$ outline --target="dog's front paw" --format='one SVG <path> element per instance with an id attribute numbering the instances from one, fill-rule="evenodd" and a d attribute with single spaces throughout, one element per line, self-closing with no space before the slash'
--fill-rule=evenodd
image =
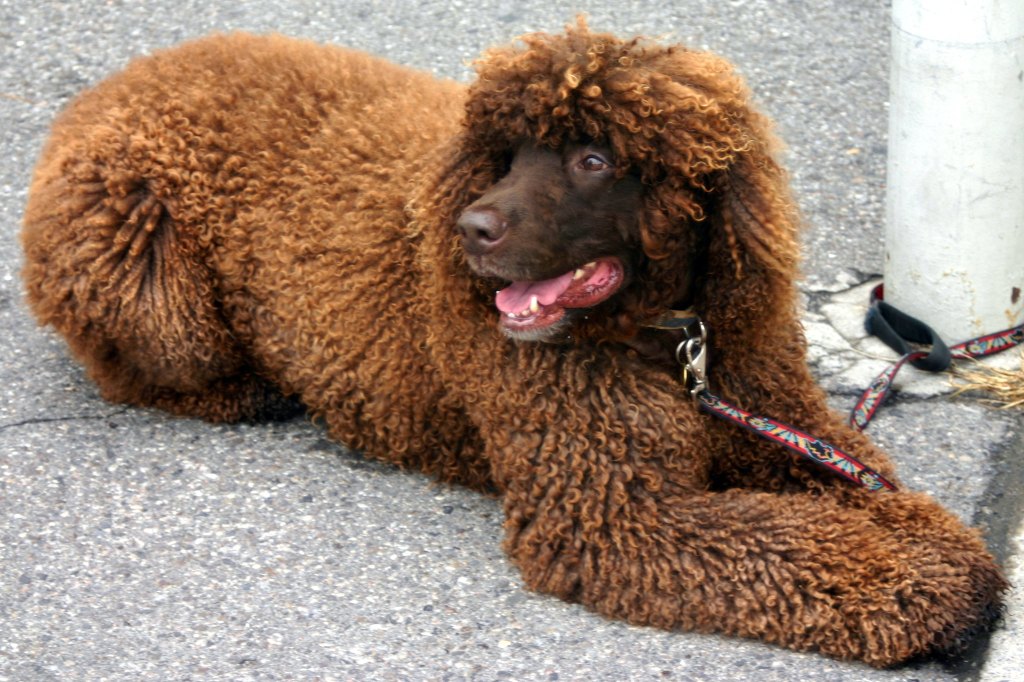
<path id="1" fill-rule="evenodd" d="M 999 571 L 990 561 L 982 560 L 972 569 L 967 579 L 968 584 L 966 589 L 958 595 L 959 615 L 936 632 L 932 640 L 928 655 L 939 659 L 950 660 L 956 659 L 967 650 L 982 636 L 988 633 L 998 624 L 1003 612 L 1002 596 L 1008 587 L 1008 583 Z"/>

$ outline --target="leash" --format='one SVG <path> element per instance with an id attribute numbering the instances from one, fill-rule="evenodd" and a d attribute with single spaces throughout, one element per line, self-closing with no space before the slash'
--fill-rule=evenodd
<path id="1" fill-rule="evenodd" d="M 663 316 L 645 325 L 650 328 L 665 330 L 682 330 L 686 338 L 676 347 L 676 359 L 682 367 L 682 382 L 699 408 L 713 416 L 741 427 L 760 437 L 780 445 L 852 482 L 870 490 L 897 490 L 894 485 L 878 473 L 855 458 L 833 445 L 777 420 L 748 412 L 714 395 L 707 387 L 707 327 L 693 311 L 670 311 Z"/>
<path id="2" fill-rule="evenodd" d="M 935 331 L 922 322 L 900 311 L 884 300 L 884 285 L 880 284 L 871 291 L 870 306 L 865 323 L 867 332 L 876 336 L 899 354 L 900 358 L 878 375 L 862 395 L 852 410 L 849 421 L 853 428 L 863 431 L 890 394 L 895 377 L 905 364 L 909 363 L 923 370 L 934 372 L 945 371 L 954 359 L 975 359 L 995 354 L 1024 343 L 1024 324 L 982 336 L 948 347 Z M 911 344 L 930 346 L 929 350 L 915 349 Z"/>

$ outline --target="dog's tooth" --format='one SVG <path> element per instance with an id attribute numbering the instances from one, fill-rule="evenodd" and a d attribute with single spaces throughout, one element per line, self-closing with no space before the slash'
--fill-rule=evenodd
<path id="1" fill-rule="evenodd" d="M 581 268 L 574 271 L 573 279 L 574 281 L 582 279 L 585 275 L 585 272 L 583 268 Z"/>
<path id="2" fill-rule="evenodd" d="M 536 314 L 540 309 L 538 298 L 536 295 L 532 295 L 530 301 L 529 312 Z"/>

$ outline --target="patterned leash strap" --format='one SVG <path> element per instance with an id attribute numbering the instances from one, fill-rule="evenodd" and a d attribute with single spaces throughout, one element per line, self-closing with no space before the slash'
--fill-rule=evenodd
<path id="1" fill-rule="evenodd" d="M 852 456 L 831 444 L 816 438 L 791 426 L 770 418 L 749 413 L 704 390 L 697 396 L 701 409 L 714 416 L 737 425 L 793 451 L 813 462 L 830 470 L 836 474 L 871 491 L 883 490 L 894 491 L 897 487 L 881 475 Z"/>
<path id="2" fill-rule="evenodd" d="M 995 354 L 1024 343 L 1024 324 L 982 336 L 948 347 L 930 327 L 900 311 L 884 301 L 884 287 L 880 284 L 871 291 L 871 303 L 865 324 L 868 333 L 878 337 L 901 355 L 899 359 L 880 373 L 864 392 L 852 411 L 849 420 L 852 427 L 861 431 L 865 429 L 890 394 L 895 378 L 904 365 L 908 363 L 927 371 L 938 372 L 947 369 L 953 359 L 975 359 Z M 929 345 L 929 350 L 915 350 L 910 343 Z"/>
<path id="3" fill-rule="evenodd" d="M 748 412 L 714 395 L 707 389 L 707 329 L 698 316 L 690 311 L 672 311 L 666 316 L 646 325 L 650 328 L 685 331 L 686 338 L 676 348 L 676 358 L 683 370 L 682 379 L 699 408 L 713 416 L 746 429 L 760 437 L 780 445 L 856 484 L 873 491 L 882 490 L 895 491 L 895 485 L 851 455 L 830 444 L 782 422 Z"/>

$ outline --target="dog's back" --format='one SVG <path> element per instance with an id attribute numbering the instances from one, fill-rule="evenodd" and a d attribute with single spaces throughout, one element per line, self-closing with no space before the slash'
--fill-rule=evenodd
<path id="1" fill-rule="evenodd" d="M 56 122 L 33 179 L 23 234 L 27 296 L 39 320 L 61 331 L 109 400 L 159 407 L 212 420 L 260 419 L 287 411 L 292 403 L 282 395 L 333 390 L 338 401 L 350 387 L 316 385 L 327 359 L 302 357 L 333 352 L 336 363 L 354 362 L 381 333 L 359 322 L 356 309 L 366 294 L 400 297 L 413 275 L 403 209 L 426 153 L 457 130 L 463 88 L 359 53 L 282 38 L 236 34 L 205 39 L 141 59 L 75 100 Z M 317 320 L 319 336 L 306 332 L 312 316 L 337 315 L 335 329 L 349 338 L 344 349 L 323 338 L 324 320 Z"/>

